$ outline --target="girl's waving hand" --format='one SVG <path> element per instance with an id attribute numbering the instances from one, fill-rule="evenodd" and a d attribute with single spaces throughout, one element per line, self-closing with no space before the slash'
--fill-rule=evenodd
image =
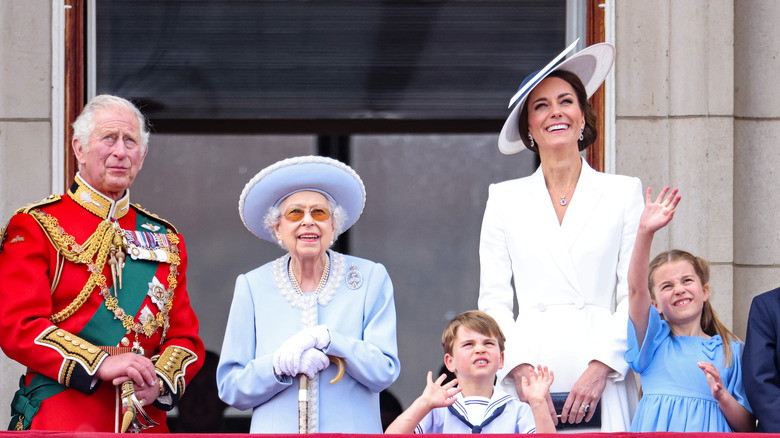
<path id="1" fill-rule="evenodd" d="M 630 263 L 628 275 L 629 295 L 629 315 L 638 339 L 638 345 L 641 347 L 647 328 L 648 320 L 648 311 L 652 303 L 651 292 L 648 287 L 649 264 L 651 247 L 654 233 L 668 224 L 673 217 L 676 207 L 681 199 L 677 187 L 671 190 L 667 185 L 659 194 L 654 202 L 652 198 L 652 189 L 648 187 L 646 195 L 646 206 L 641 216 L 635 244 Z"/>

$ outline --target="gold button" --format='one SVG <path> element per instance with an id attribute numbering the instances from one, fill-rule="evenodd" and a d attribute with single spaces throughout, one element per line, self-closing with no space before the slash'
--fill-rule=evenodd
<path id="1" fill-rule="evenodd" d="M 123 337 L 120 342 L 123 347 L 125 347 L 129 346 L 130 342 L 128 338 L 127 337 Z"/>
<path id="2" fill-rule="evenodd" d="M 65 336 L 65 332 L 61 331 L 63 330 L 58 330 L 56 333 L 56 335 L 61 337 Z"/>
<path id="3" fill-rule="evenodd" d="M 91 347 L 87 349 L 88 352 L 92 354 L 93 354 L 97 352 L 97 349 L 93 347 Z"/>

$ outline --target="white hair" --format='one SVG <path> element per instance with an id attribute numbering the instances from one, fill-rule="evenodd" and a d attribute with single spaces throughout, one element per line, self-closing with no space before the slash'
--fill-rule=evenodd
<path id="1" fill-rule="evenodd" d="M 328 243 L 331 244 L 336 241 L 339 235 L 343 232 L 344 226 L 347 220 L 347 214 L 345 209 L 328 198 L 329 209 L 330 209 L 334 227 L 334 232 L 333 241 Z M 282 212 L 278 206 L 271 206 L 263 218 L 263 225 L 265 229 L 271 236 L 275 236 L 275 227 L 280 223 Z M 277 242 L 282 249 L 287 250 L 287 249 L 281 241 Z"/>
<path id="2" fill-rule="evenodd" d="M 89 138 L 95 128 L 94 117 L 97 112 L 105 109 L 114 108 L 120 108 L 132 111 L 137 118 L 140 128 L 142 154 L 147 150 L 150 134 L 145 116 L 138 109 L 134 104 L 123 98 L 111 95 L 103 94 L 95 97 L 89 101 L 72 125 L 74 132 L 72 137 L 77 138 L 85 153 L 89 151 Z"/>

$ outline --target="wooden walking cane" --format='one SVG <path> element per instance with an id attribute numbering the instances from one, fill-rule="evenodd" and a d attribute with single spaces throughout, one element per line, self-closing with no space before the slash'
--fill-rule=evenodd
<path id="1" fill-rule="evenodd" d="M 299 406 L 299 434 L 308 434 L 308 392 L 309 378 L 304 374 L 299 374 L 299 396 L 298 400 Z M 345 372 L 345 364 L 344 359 L 336 356 L 328 355 L 329 360 L 338 366 L 337 375 L 329 382 L 332 384 L 338 382 L 343 376 Z"/>

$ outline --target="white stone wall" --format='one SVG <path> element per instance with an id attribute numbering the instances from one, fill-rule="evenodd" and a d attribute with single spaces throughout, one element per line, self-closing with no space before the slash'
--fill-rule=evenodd
<path id="1" fill-rule="evenodd" d="M 4 226 L 15 209 L 24 204 L 48 195 L 51 189 L 51 26 L 52 0 L 2 0 L 0 4 L 0 167 L 0 222 Z M 18 388 L 18 382 L 24 368 L 0 352 L 0 427 L 5 427 L 13 394 Z"/>
<path id="2" fill-rule="evenodd" d="M 780 158 L 779 139 L 780 60 L 777 53 L 780 48 L 780 3 L 772 0 L 757 1 L 711 0 L 652 0 L 640 2 L 616 1 L 617 172 L 639 176 L 645 185 L 657 189 L 669 184 L 680 188 L 683 199 L 673 222 L 654 242 L 653 254 L 669 248 L 682 248 L 711 261 L 713 299 L 720 318 L 740 336 L 744 336 L 750 302 L 755 295 L 780 285 L 780 231 L 780 217 L 775 212 L 780 204 L 780 193 L 775 189 Z"/>
<path id="3" fill-rule="evenodd" d="M 683 198 L 672 223 L 655 238 L 652 255 L 671 248 L 683 249 L 705 258 L 711 263 L 713 300 L 720 317 L 728 327 L 733 325 L 733 169 L 733 6 L 730 0 L 705 0 L 667 1 L 652 0 L 641 2 L 616 2 L 616 138 L 617 172 L 637 176 L 656 193 L 665 185 L 678 186 Z"/>
<path id="4" fill-rule="evenodd" d="M 780 192 L 777 188 L 780 177 L 780 74 L 780 3 L 773 0 L 734 1 L 735 28 L 734 65 L 735 90 L 734 97 L 734 239 L 735 316 L 735 325 L 742 330 L 746 327 L 749 308 L 753 296 L 780 286 L 780 216 L 777 211 L 780 204 Z"/>

